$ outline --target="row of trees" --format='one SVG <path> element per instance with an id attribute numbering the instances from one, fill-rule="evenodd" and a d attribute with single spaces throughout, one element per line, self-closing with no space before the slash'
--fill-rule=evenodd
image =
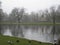
<path id="1" fill-rule="evenodd" d="M 14 8 L 9 15 L 8 14 L 3 12 L 3 10 L 0 8 L 0 23 L 4 22 L 9 23 L 9 22 L 12 23 L 12 22 L 15 23 L 16 22 L 16 23 L 22 23 L 25 22 L 26 24 L 28 21 L 29 23 L 33 23 L 33 22 L 36 23 L 37 22 L 37 23 L 40 23 L 40 22 L 53 22 L 53 18 L 57 24 L 57 22 L 60 22 L 59 18 L 60 19 L 60 5 L 56 8 L 54 6 L 52 7 L 48 10 L 47 8 L 46 10 L 43 11 L 39 11 L 39 12 L 32 12 L 30 14 L 25 12 L 25 9 L 23 8 L 20 9 L 20 8 Z M 11 29 L 12 33 L 14 36 L 17 36 L 20 33 L 23 38 L 23 31 L 22 31 L 21 25 L 19 25 L 17 24 L 16 26 L 15 24 L 9 24 L 9 28 Z M 60 34 L 60 26 L 58 25 L 55 26 L 55 29 L 54 28 L 52 28 L 52 32 L 53 34 L 57 34 L 57 35 Z M 3 24 L 0 24 L 0 34 L 3 28 L 5 28 L 3 27 L 4 25 Z M 45 28 L 41 24 L 42 28 Z M 48 30 L 48 27 L 50 25 L 46 26 Z M 39 26 L 32 26 L 35 27 L 35 28 Z M 25 26 L 25 27 L 28 27 L 28 26 Z M 7 24 L 5 26 L 7 26 Z M 1 3 L 0 4 L 1 5 Z M 12 29 L 13 28 L 13 30 Z M 1 7 L 1 6 L 0 7 Z M 55 17 L 55 18 L 54 18 Z M 54 33 L 53 32 L 54 32 Z"/>

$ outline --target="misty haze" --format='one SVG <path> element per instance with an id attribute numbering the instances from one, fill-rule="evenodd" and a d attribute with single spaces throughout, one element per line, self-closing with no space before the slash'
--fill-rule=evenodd
<path id="1" fill-rule="evenodd" d="M 7 36 L 11 36 L 11 37 L 19 37 L 19 38 L 25 38 L 25 39 L 29 39 L 29 40 L 35 40 L 40 42 L 41 41 L 42 42 L 54 43 L 54 40 L 57 40 L 60 39 L 60 5 L 59 5 L 58 1 L 56 2 L 51 4 L 51 5 L 48 6 L 48 5 L 45 4 L 45 7 L 43 8 L 43 6 L 44 4 L 42 4 L 42 3 L 39 5 L 40 7 L 37 6 L 38 4 L 34 8 L 33 5 L 32 6 L 30 5 L 31 7 L 29 8 L 29 6 L 28 5 L 26 5 L 27 4 L 26 1 L 29 2 L 29 1 L 26 0 L 26 1 L 24 1 L 24 4 L 23 1 L 21 1 L 22 3 L 21 4 L 18 1 L 17 2 L 15 1 L 15 3 L 14 3 L 14 0 L 13 1 L 12 0 L 10 2 L 6 0 L 7 2 L 4 2 L 4 0 L 2 0 L 0 1 L 0 33 L 1 35 L 7 35 Z M 50 4 L 51 2 L 49 3 L 49 1 L 46 2 L 44 2 L 48 4 L 49 3 Z M 37 1 L 37 4 L 39 1 Z M 15 6 L 13 4 L 16 4 Z M 7 6 L 7 7 L 4 7 L 4 6 Z M 32 2 L 34 2 L 32 1 L 32 2 L 30 1 L 33 4 Z M 26 4 L 24 5 L 25 2 Z M 42 5 L 42 6 L 40 6 L 40 5 Z M 16 3 L 19 3 L 19 4 Z M 6 4 L 6 5 L 3 5 Z M 9 2 L 7 3 L 7 2 Z M 10 4 L 10 3 L 12 3 Z M 20 6 L 19 5 L 20 4 Z M 56 4 L 54 5 L 54 4 Z M 10 5 L 8 6 L 8 5 Z M 9 6 L 11 6 L 9 7 Z M 26 6 L 24 7 L 24 6 Z M 40 7 L 42 7 L 40 8 Z M 30 9 L 32 9 L 30 10 Z M 35 9 L 37 9 L 35 10 Z M 35 2 L 36 2 L 36 1 Z M 43 1 L 42 2 L 43 2 Z M 53 2 L 53 1 L 52 2 Z M 60 2 L 60 1 L 59 1 Z M 48 3 L 47 2 L 48 2 Z M 9 3 L 9 4 L 8 4 Z M 30 3 L 29 3 L 30 4 Z M 34 3 L 35 4 L 35 3 Z M 27 7 L 27 8 L 26 7 Z M 27 11 L 28 10 L 28 11 Z"/>

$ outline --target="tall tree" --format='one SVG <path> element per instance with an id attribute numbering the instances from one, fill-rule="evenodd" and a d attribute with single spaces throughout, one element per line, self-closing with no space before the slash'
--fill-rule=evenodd
<path id="1" fill-rule="evenodd" d="M 0 35 L 2 30 L 2 25 L 1 24 L 3 19 L 4 13 L 3 15 L 3 11 L 1 7 L 1 1 L 0 4 Z"/>
<path id="2" fill-rule="evenodd" d="M 53 34 L 53 41 L 54 41 L 54 39 L 55 38 L 54 35 L 58 36 L 60 34 L 60 28 L 59 28 L 60 26 L 59 25 L 56 25 L 56 23 L 59 23 L 60 21 L 59 19 L 60 19 L 60 6 L 58 6 L 58 8 L 56 10 L 54 6 L 50 8 L 50 11 L 48 17 L 49 17 L 49 20 L 48 21 L 50 22 L 51 21 L 53 23 L 53 27 L 51 32 Z M 50 20 L 50 21 L 49 21 Z"/>
<path id="3" fill-rule="evenodd" d="M 56 11 L 55 21 L 56 20 L 55 22 L 57 23 L 60 23 L 60 5 L 59 5 Z M 56 25 L 56 34 L 59 35 L 60 33 L 60 25 Z"/>
<path id="4" fill-rule="evenodd" d="M 18 8 L 14 8 L 11 13 L 10 16 L 10 21 L 14 22 L 12 23 L 17 23 L 17 25 L 13 25 L 14 29 L 13 29 L 12 33 L 14 36 L 18 36 L 19 32 L 20 34 L 23 38 L 23 34 L 21 26 L 20 27 L 19 22 L 20 24 L 24 14 L 24 8 L 20 9 Z"/>

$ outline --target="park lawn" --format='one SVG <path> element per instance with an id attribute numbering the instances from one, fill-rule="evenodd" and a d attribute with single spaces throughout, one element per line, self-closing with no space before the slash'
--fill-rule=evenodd
<path id="1" fill-rule="evenodd" d="M 7 42 L 10 41 L 14 42 L 11 44 L 13 45 L 53 45 L 50 43 L 45 43 L 32 40 L 30 40 L 22 38 L 13 37 L 0 35 L 0 45 L 11 45 Z M 19 40 L 19 42 L 16 42 L 16 40 Z M 31 43 L 28 42 L 31 41 Z"/>

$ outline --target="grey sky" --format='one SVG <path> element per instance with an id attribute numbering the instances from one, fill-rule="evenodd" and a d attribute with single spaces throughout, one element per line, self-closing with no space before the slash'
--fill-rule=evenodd
<path id="1" fill-rule="evenodd" d="M 2 2 L 2 7 L 4 11 L 5 12 L 10 13 L 13 8 L 15 7 L 19 7 L 19 8 L 23 7 L 27 9 L 28 12 L 41 10 L 48 8 L 49 8 L 53 5 L 57 5 L 56 6 L 60 4 L 60 0 L 1 0 Z"/>

